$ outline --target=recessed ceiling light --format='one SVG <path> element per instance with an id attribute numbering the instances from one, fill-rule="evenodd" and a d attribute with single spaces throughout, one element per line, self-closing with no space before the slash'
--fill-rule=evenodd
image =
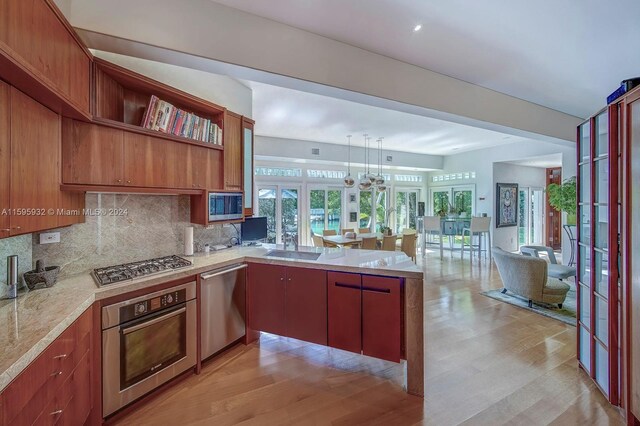
<path id="1" fill-rule="evenodd" d="M 422 26 L 421 24 L 417 24 L 414 28 L 414 32 L 417 32 L 421 30 Z"/>

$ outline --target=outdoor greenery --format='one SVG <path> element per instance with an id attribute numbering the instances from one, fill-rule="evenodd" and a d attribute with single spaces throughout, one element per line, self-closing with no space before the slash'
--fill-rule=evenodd
<path id="1" fill-rule="evenodd" d="M 433 210 L 434 215 L 445 216 L 449 213 L 449 192 L 442 192 L 438 191 L 433 193 L 433 202 L 434 212 Z"/>
<path id="2" fill-rule="evenodd" d="M 320 235 L 324 229 L 333 229 L 338 231 L 340 227 L 340 223 L 342 200 L 342 191 L 338 189 L 330 190 L 319 189 L 310 191 L 310 213 L 311 229 L 313 233 Z M 326 196 L 326 207 L 325 204 L 325 194 Z M 327 222 L 325 227 L 325 217 Z"/>
<path id="3" fill-rule="evenodd" d="M 557 211 L 561 212 L 565 212 L 568 214 L 567 221 L 570 224 L 576 224 L 577 200 L 577 188 L 576 177 L 574 176 L 564 181 L 561 185 L 551 183 L 553 184 L 548 185 L 547 190 L 550 205 Z"/>

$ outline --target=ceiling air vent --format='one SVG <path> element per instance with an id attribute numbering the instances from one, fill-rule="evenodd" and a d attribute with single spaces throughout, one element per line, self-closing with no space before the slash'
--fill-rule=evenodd
<path id="1" fill-rule="evenodd" d="M 312 148 L 311 150 L 311 154 L 317 156 L 321 155 L 320 154 L 320 149 L 318 148 Z"/>
<path id="2" fill-rule="evenodd" d="M 392 162 L 392 157 L 391 155 L 387 155 L 386 157 L 386 161 L 388 162 Z"/>

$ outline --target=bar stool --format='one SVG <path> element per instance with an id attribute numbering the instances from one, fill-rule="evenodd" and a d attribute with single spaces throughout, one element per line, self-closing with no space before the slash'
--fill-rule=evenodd
<path id="1" fill-rule="evenodd" d="M 441 219 L 439 216 L 424 216 L 424 223 L 423 221 L 424 231 L 422 256 L 425 257 L 426 254 L 424 249 L 427 244 L 435 244 L 432 242 L 426 242 L 426 236 L 439 235 L 440 257 L 442 260 L 443 256 L 443 237 Z"/>
<path id="2" fill-rule="evenodd" d="M 469 235 L 469 242 L 470 262 L 473 258 L 473 237 L 478 236 L 478 259 L 480 259 L 482 250 L 482 238 L 485 233 L 488 238 L 488 244 L 485 249 L 485 259 L 487 251 L 489 254 L 489 260 L 491 260 L 491 238 L 490 229 L 491 217 L 471 217 L 470 228 L 464 228 L 462 232 L 462 243 L 461 258 L 463 258 L 466 244 L 465 241 L 465 236 Z"/>

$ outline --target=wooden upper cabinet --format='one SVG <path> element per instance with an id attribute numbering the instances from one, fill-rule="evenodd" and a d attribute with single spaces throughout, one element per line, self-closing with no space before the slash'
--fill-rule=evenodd
<path id="1" fill-rule="evenodd" d="M 190 146 L 189 151 L 193 182 L 192 187 L 196 189 L 207 189 L 211 190 L 222 189 L 222 151 L 196 146 Z"/>
<path id="2" fill-rule="evenodd" d="M 224 143 L 224 189 L 231 190 L 241 190 L 243 177 L 242 170 L 243 159 L 242 158 L 242 117 L 234 113 L 227 111 L 225 115 L 223 135 Z"/>
<path id="3" fill-rule="evenodd" d="M 58 223 L 56 214 L 51 214 L 46 211 L 52 208 L 56 211 L 59 205 L 60 165 L 60 116 L 16 89 L 11 87 L 11 118 L 10 122 L 11 158 L 10 203 L 12 211 L 20 211 L 27 208 L 33 214 L 15 214 L 11 216 L 11 235 L 27 233 L 56 227 Z"/>
<path id="4" fill-rule="evenodd" d="M 124 131 L 69 119 L 63 119 L 62 132 L 62 171 L 63 183 L 70 184 L 115 185 L 122 185 L 124 181 Z"/>
<path id="5" fill-rule="evenodd" d="M 10 216 L 6 214 L 10 206 L 10 172 L 11 168 L 10 149 L 10 97 L 9 86 L 0 80 L 0 238 L 10 236 Z"/>
<path id="6" fill-rule="evenodd" d="M 162 139 L 130 132 L 124 132 L 124 184 L 127 186 L 157 188 L 191 188 L 193 184 L 192 175 L 189 171 L 189 145 L 180 143 L 172 143 Z"/>
<path id="7" fill-rule="evenodd" d="M 71 27 L 51 0 L 0 0 L 0 61 L 5 67 L 3 77 L 32 97 L 59 113 L 86 119 L 90 117 L 90 74 L 91 56 L 87 49 L 80 43 Z"/>

